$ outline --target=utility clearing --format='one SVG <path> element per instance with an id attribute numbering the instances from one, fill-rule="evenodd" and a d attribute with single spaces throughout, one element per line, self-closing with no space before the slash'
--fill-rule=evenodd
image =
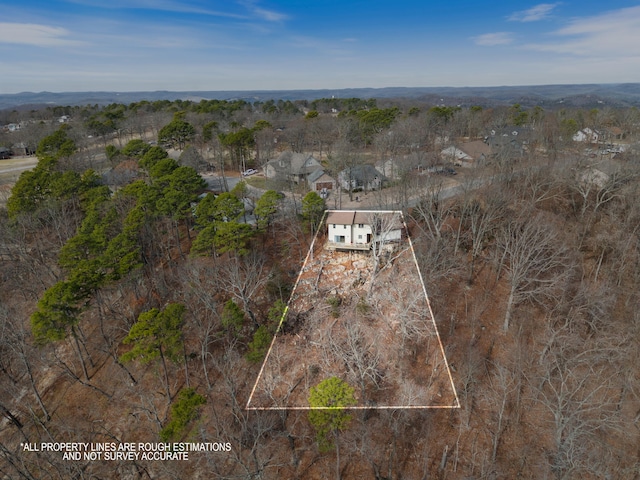
<path id="1" fill-rule="evenodd" d="M 353 409 L 394 409 L 459 408 L 459 402 L 450 371 L 405 222 L 401 220 L 405 231 L 401 239 L 381 250 L 377 259 L 372 251 L 348 251 L 326 248 L 329 244 L 325 226 L 321 228 L 311 246 L 285 311 L 247 403 L 248 410 L 308 410 L 309 389 L 328 377 L 338 376 L 355 388 L 358 403 Z"/>

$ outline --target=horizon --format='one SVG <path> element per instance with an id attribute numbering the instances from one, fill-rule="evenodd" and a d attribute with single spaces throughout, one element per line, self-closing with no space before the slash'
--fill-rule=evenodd
<path id="1" fill-rule="evenodd" d="M 354 1 L 301 4 L 288 0 L 242 0 L 216 3 L 203 0 L 109 0 L 27 0 L 22 3 L 3 6 L 4 18 L 0 23 L 0 52 L 4 69 L 0 82 L 0 94 L 39 92 L 252 91 L 333 90 L 356 88 L 477 88 L 556 85 L 636 83 L 640 77 L 640 6 L 629 0 L 617 1 L 615 7 L 593 0 L 546 3 L 488 4 L 470 0 L 455 0 L 441 5 L 410 0 L 392 5 L 374 0 L 364 5 Z M 401 87 L 397 85 L 422 85 L 417 87 Z"/>
<path id="2" fill-rule="evenodd" d="M 640 85 L 640 81 L 636 82 L 607 82 L 595 83 L 591 82 L 581 83 L 560 83 L 538 84 L 516 84 L 494 85 L 472 85 L 456 86 L 448 85 L 426 86 L 406 86 L 394 85 L 383 87 L 378 87 L 360 86 L 337 88 L 311 88 L 265 89 L 258 88 L 252 89 L 244 89 L 178 90 L 159 89 L 149 90 L 78 90 L 56 91 L 49 90 L 31 91 L 27 90 L 13 93 L 0 93 L 0 95 L 45 94 L 73 94 L 96 93 L 123 94 L 150 93 L 215 93 L 220 92 L 237 93 L 266 93 L 318 91 L 333 90 L 337 91 L 352 90 L 377 90 L 398 89 L 419 90 L 423 89 L 428 90 L 449 89 L 453 90 L 476 89 L 499 89 L 522 88 L 564 87 L 577 86 L 582 87 L 593 86 Z"/>

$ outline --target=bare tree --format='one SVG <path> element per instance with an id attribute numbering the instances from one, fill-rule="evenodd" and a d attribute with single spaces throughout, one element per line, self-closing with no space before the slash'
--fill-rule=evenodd
<path id="1" fill-rule="evenodd" d="M 401 223 L 401 218 L 398 212 L 375 212 L 369 214 L 369 224 L 372 230 L 371 253 L 373 263 L 368 294 L 370 298 L 379 271 L 380 263 L 383 253 L 390 253 L 392 249 L 390 244 L 395 240 L 399 240 L 399 238 L 395 238 L 396 232 L 400 232 L 402 228 Z"/>
<path id="2" fill-rule="evenodd" d="M 504 432 L 510 419 L 510 406 L 513 402 L 513 398 L 516 393 L 521 387 L 521 381 L 511 370 L 504 366 L 495 364 L 491 373 L 488 377 L 488 389 L 483 392 L 489 404 L 493 406 L 492 421 L 488 426 L 491 434 L 491 462 L 495 464 L 496 462 L 498 450 Z"/>
<path id="3" fill-rule="evenodd" d="M 218 280 L 213 270 L 204 265 L 200 264 L 198 260 L 192 260 L 185 268 L 182 273 L 183 281 L 189 287 L 185 293 L 184 301 L 189 307 L 189 311 L 193 317 L 194 328 L 199 343 L 201 365 L 208 390 L 212 388 L 212 381 L 209 366 L 214 357 L 212 349 L 217 338 L 216 333 L 221 325 L 219 312 L 220 308 L 217 298 L 218 292 Z M 237 337 L 225 337 L 234 343 Z"/>
<path id="4" fill-rule="evenodd" d="M 19 363 L 15 367 L 20 374 L 26 374 L 30 386 L 38 405 L 42 411 L 45 421 L 49 420 L 51 416 L 43 400 L 41 392 L 36 375 L 38 368 L 35 361 L 39 352 L 30 344 L 30 332 L 27 331 L 19 318 L 12 312 L 4 308 L 0 308 L 0 324 L 2 327 L 2 343 L 0 352 L 4 351 L 7 355 L 3 355 L 3 360 L 13 357 Z M 2 364 L 6 376 L 3 381 L 3 383 L 8 380 L 17 388 L 20 384 L 17 375 L 14 379 L 7 371 L 10 366 Z M 9 386 L 5 385 L 3 390 L 8 390 Z"/>
<path id="5" fill-rule="evenodd" d="M 468 235 L 470 246 L 470 256 L 469 285 L 473 282 L 477 260 L 488 245 L 489 240 L 495 233 L 505 210 L 505 203 L 501 198 L 494 196 L 490 196 L 486 202 L 481 203 L 477 200 L 472 202 L 467 210 L 468 230 Z"/>
<path id="6" fill-rule="evenodd" d="M 401 338 L 401 349 L 404 350 L 406 342 L 412 341 L 419 343 L 423 342 L 425 337 L 432 331 L 429 321 L 424 293 L 421 288 L 416 288 L 415 284 L 408 287 L 401 282 L 393 282 L 386 285 L 384 290 L 380 291 L 377 295 L 386 303 L 396 306 L 395 311 L 397 312 L 393 319 L 388 319 L 399 333 Z M 384 315 L 380 311 L 379 315 Z"/>
<path id="7" fill-rule="evenodd" d="M 508 223 L 497 238 L 498 246 L 498 252 L 501 256 L 498 267 L 506 273 L 509 291 L 503 325 L 504 332 L 508 330 L 513 310 L 519 303 L 526 300 L 540 303 L 549 298 L 554 298 L 562 289 L 567 279 L 571 269 L 571 265 L 568 250 L 562 243 L 556 231 L 539 214 L 532 217 L 516 219 Z"/>
<path id="8" fill-rule="evenodd" d="M 561 194 L 561 183 L 553 172 L 548 167 L 533 166 L 532 167 L 521 170 L 518 180 L 514 186 L 515 192 L 519 197 L 533 207 L 537 207 L 538 205 L 551 200 L 560 198 Z"/>
<path id="9" fill-rule="evenodd" d="M 259 325 L 252 307 L 256 295 L 259 290 L 268 280 L 268 276 L 269 272 L 264 255 L 255 249 L 248 254 L 243 256 L 233 255 L 229 257 L 219 269 L 218 273 L 220 281 L 220 287 L 225 291 L 236 298 L 255 325 Z"/>
<path id="10" fill-rule="evenodd" d="M 440 239 L 442 236 L 442 230 L 446 219 L 449 213 L 446 203 L 442 198 L 443 182 L 442 177 L 429 177 L 430 179 L 425 188 L 425 193 L 421 195 L 413 211 L 413 216 L 419 221 L 418 225 L 423 228 L 425 233 L 432 239 Z"/>
<path id="11" fill-rule="evenodd" d="M 227 406 L 224 408 L 216 407 L 217 401 L 212 402 L 208 413 L 211 417 L 211 429 L 217 438 L 225 438 L 235 446 L 230 452 L 228 460 L 221 462 L 217 460 L 208 465 L 218 478 L 236 478 L 241 477 L 258 479 L 271 478 L 270 469 L 277 469 L 279 465 L 276 449 L 271 448 L 273 443 L 266 441 L 268 437 L 272 439 L 278 436 L 281 427 L 277 413 L 246 411 L 238 395 L 246 376 L 246 370 L 237 352 L 228 349 L 214 360 L 214 365 L 221 378 L 217 390 L 219 390 L 217 398 L 223 398 Z M 205 436 L 208 432 L 202 432 Z"/>
<path id="12" fill-rule="evenodd" d="M 330 339 L 330 344 L 336 358 L 340 358 L 346 366 L 349 373 L 358 383 L 360 387 L 361 401 L 366 404 L 366 390 L 369 385 L 378 386 L 378 382 L 380 378 L 379 366 L 380 362 L 380 346 L 377 338 L 365 335 L 365 330 L 358 324 L 358 319 L 354 317 L 345 319 L 344 324 L 344 330 L 345 334 L 344 338 L 339 339 L 334 337 Z"/>
<path id="13" fill-rule="evenodd" d="M 600 434 L 611 435 L 620 430 L 622 426 L 617 404 L 620 380 L 616 374 L 616 349 L 592 342 L 585 343 L 562 326 L 563 331 L 555 333 L 553 345 L 542 360 L 544 368 L 536 386 L 537 395 L 536 400 L 548 411 L 556 449 L 551 459 L 551 467 L 558 479 L 573 478 L 580 473 L 602 468 L 608 463 L 604 458 L 610 454 L 607 449 L 614 448 L 601 440 Z"/>

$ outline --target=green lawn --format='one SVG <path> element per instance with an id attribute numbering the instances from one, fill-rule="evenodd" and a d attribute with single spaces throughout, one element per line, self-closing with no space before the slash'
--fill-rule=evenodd
<path id="1" fill-rule="evenodd" d="M 269 190 L 269 181 L 264 177 L 255 175 L 248 177 L 244 178 L 247 184 L 253 187 L 264 190 Z"/>

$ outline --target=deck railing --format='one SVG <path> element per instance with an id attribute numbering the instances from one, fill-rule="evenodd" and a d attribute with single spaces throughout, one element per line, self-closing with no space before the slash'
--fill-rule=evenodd
<path id="1" fill-rule="evenodd" d="M 368 251 L 371 247 L 371 243 L 351 243 L 337 242 L 333 242 L 327 241 L 325 247 L 326 249 L 333 250 L 339 249 L 340 250 L 349 250 Z"/>

